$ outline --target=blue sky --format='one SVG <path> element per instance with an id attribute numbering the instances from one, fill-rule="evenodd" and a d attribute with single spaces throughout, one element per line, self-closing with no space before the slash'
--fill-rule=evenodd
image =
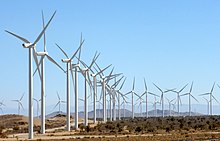
<path id="1" fill-rule="evenodd" d="M 122 72 L 128 78 L 122 91 L 127 93 L 131 88 L 133 76 L 136 76 L 136 90 L 139 95 L 144 91 L 143 82 L 143 77 L 145 77 L 149 87 L 149 91 L 159 94 L 157 90 L 152 84 L 152 81 L 163 89 L 170 88 L 175 88 L 179 89 L 187 83 L 194 81 L 193 95 L 197 97 L 201 104 L 205 104 L 205 100 L 197 96 L 202 93 L 209 92 L 214 81 L 220 83 L 219 77 L 220 73 L 219 61 L 220 43 L 220 11 L 219 6 L 220 2 L 216 0 L 209 1 L 199 0 L 189 1 L 191 0 L 179 1 L 169 0 L 147 1 L 143 0 L 137 1 L 117 0 L 107 1 L 98 0 L 90 1 L 83 0 L 79 1 L 41 1 L 2 1 L 0 7 L 0 45 L 1 57 L 0 61 L 1 67 L 0 78 L 0 100 L 3 99 L 6 105 L 5 112 L 7 112 L 7 108 L 16 108 L 17 105 L 9 100 L 18 99 L 25 91 L 24 104 L 25 108 L 27 104 L 28 56 L 28 51 L 21 47 L 22 42 L 4 32 L 5 29 L 16 33 L 32 41 L 37 37 L 42 28 L 41 14 L 41 10 L 44 10 L 45 20 L 48 21 L 53 12 L 57 10 L 56 15 L 46 32 L 47 40 L 47 50 L 52 57 L 64 67 L 66 66 L 60 61 L 64 56 L 55 46 L 56 42 L 71 56 L 78 46 L 81 32 L 86 41 L 82 50 L 82 59 L 88 64 L 97 50 L 101 53 L 98 62 L 102 68 L 112 63 L 115 68 L 115 72 Z M 65 90 L 65 75 L 47 60 L 46 65 L 46 85 L 47 105 L 52 107 L 57 101 L 56 90 L 60 93 L 62 98 L 66 99 Z M 34 97 L 40 98 L 40 82 L 37 74 L 34 78 Z M 220 102 L 220 89 L 215 87 L 214 94 Z M 41 39 L 36 48 L 38 51 L 42 51 L 43 43 Z M 80 97 L 83 97 L 83 83 L 80 82 L 81 87 L 80 92 Z M 170 93 L 166 96 L 171 99 L 175 97 L 174 93 Z M 183 97 L 182 100 L 186 105 L 188 99 Z M 190 91 L 188 86 L 184 92 Z M 213 112 L 218 113 L 217 107 Z M 219 109 L 220 105 L 214 102 Z"/>

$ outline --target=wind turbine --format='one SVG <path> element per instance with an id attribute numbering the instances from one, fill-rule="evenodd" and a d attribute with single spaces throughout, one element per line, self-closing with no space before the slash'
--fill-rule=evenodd
<path id="1" fill-rule="evenodd" d="M 57 93 L 58 101 L 56 105 L 55 105 L 53 109 L 55 109 L 59 104 L 59 115 L 61 112 L 61 103 L 66 103 L 66 101 L 61 100 L 61 99 L 58 92 Z"/>
<path id="2" fill-rule="evenodd" d="M 16 100 L 11 100 L 18 103 L 18 115 L 20 115 L 20 108 L 21 106 L 24 111 L 24 108 L 22 102 L 21 102 L 24 96 L 24 92 L 20 99 Z"/>
<path id="3" fill-rule="evenodd" d="M 179 96 L 183 96 L 188 95 L 189 97 L 189 116 L 191 116 L 191 97 L 197 101 L 198 103 L 199 101 L 190 93 L 192 93 L 193 83 L 192 81 L 191 87 L 189 93 L 185 93 L 185 94 Z"/>
<path id="4" fill-rule="evenodd" d="M 134 120 L 134 94 L 139 97 L 139 95 L 138 94 L 134 92 L 135 84 L 135 78 L 134 76 L 133 82 L 133 86 L 131 91 L 125 94 L 126 95 L 131 94 L 132 96 L 132 103 L 131 101 L 132 105 L 132 117 Z"/>
<path id="5" fill-rule="evenodd" d="M 67 109 L 67 117 L 66 115 L 67 121 L 66 120 L 67 124 L 66 130 L 69 131 L 70 131 L 70 86 L 69 71 L 71 72 L 72 77 L 73 79 L 72 67 L 71 69 L 72 65 L 72 60 L 76 55 L 81 48 L 84 42 L 84 39 L 80 44 L 80 45 L 73 55 L 71 56 L 73 57 L 69 58 L 65 51 L 58 45 L 56 43 L 56 45 L 61 51 L 64 55 L 65 55 L 66 59 L 62 59 L 60 60 L 64 63 L 66 63 L 66 86 L 67 102 L 66 107 L 67 105 L 66 111 Z M 77 110 L 78 108 L 78 104 L 74 106 L 77 106 Z M 77 101 L 75 104 L 78 103 L 78 98 Z M 77 127 L 78 125 L 79 124 L 75 125 Z M 79 96 L 75 96 L 75 98 L 77 97 Z M 75 112 L 76 114 L 76 111 Z"/>
<path id="6" fill-rule="evenodd" d="M 145 92 L 139 97 L 142 98 L 142 96 L 146 95 L 146 118 L 148 118 L 148 94 L 155 96 L 159 96 L 153 93 L 149 92 L 148 91 L 148 90 L 145 78 L 144 79 Z"/>
<path id="7" fill-rule="evenodd" d="M 207 115 L 211 114 L 209 112 L 209 105 L 210 101 L 204 97 L 203 96 L 204 99 L 207 103 Z"/>
<path id="8" fill-rule="evenodd" d="M 100 97 L 102 96 L 103 98 L 103 122 L 106 122 L 107 118 L 106 117 L 106 86 L 109 80 L 113 79 L 113 78 L 118 76 L 122 74 L 116 74 L 112 75 L 114 67 L 108 76 L 104 76 L 104 73 L 103 72 L 100 74 L 99 75 L 101 79 L 100 81 L 102 86 L 102 91 L 101 91 L 102 93 Z M 96 62 L 95 64 L 99 70 L 100 72 L 101 70 L 101 69 Z M 97 69 L 96 71 L 98 72 Z"/>
<path id="9" fill-rule="evenodd" d="M 28 48 L 29 50 L 29 75 L 28 73 L 29 79 L 29 84 L 28 82 L 29 90 L 29 108 L 28 106 L 29 110 L 29 139 L 32 139 L 33 137 L 33 81 L 32 64 L 32 52 L 33 54 L 36 65 L 38 65 L 38 59 L 37 61 L 36 51 L 35 49 L 36 45 L 46 30 L 54 16 L 55 16 L 56 11 L 55 11 L 50 19 L 47 24 L 38 36 L 36 40 L 32 43 L 26 39 L 9 31 L 5 30 L 8 33 L 23 41 L 24 43 L 21 45 L 25 48 Z"/>
<path id="10" fill-rule="evenodd" d="M 91 68 L 99 56 L 100 54 L 100 52 L 97 56 L 97 51 L 94 56 L 90 65 L 88 66 L 81 60 L 78 59 L 80 58 L 77 58 L 82 64 L 85 68 L 80 68 L 80 71 L 84 78 L 85 78 L 84 83 L 84 91 L 85 89 L 84 94 L 85 105 L 84 109 L 85 107 L 84 111 L 85 109 L 84 113 L 85 111 L 84 118 L 84 122 L 85 120 L 84 125 L 87 126 L 88 124 L 88 106 L 87 101 L 88 103 L 87 98 L 87 82 L 89 83 L 90 87 L 92 86 L 91 81 L 89 77 L 90 76 L 89 74 L 89 70 L 91 70 Z"/>
<path id="11" fill-rule="evenodd" d="M 160 101 L 162 102 L 162 117 L 164 117 L 164 93 L 166 93 L 172 90 L 161 91 L 163 90 L 157 86 L 157 85 L 153 83 L 153 84 L 161 93 L 161 97 Z"/>
<path id="12" fill-rule="evenodd" d="M 45 67 L 44 63 L 44 59 L 45 57 L 51 62 L 57 66 L 63 71 L 65 72 L 61 66 L 51 57 L 49 56 L 47 51 L 46 48 L 46 40 L 45 31 L 43 35 L 44 41 L 44 51 L 40 52 L 36 52 L 36 55 L 41 57 L 41 59 L 38 65 L 36 70 L 35 70 L 34 74 L 37 72 L 35 71 L 39 71 L 39 75 L 41 83 L 41 133 L 44 134 L 45 134 L 45 84 L 44 65 Z M 44 17 L 43 12 L 42 10 L 42 15 L 43 27 L 43 29 L 45 25 L 44 24 Z M 39 66 L 41 66 L 41 70 L 40 71 Z"/>
<path id="13" fill-rule="evenodd" d="M 39 101 L 42 101 L 40 100 L 42 99 L 38 100 L 36 98 L 32 98 L 34 99 L 35 102 L 36 100 L 37 106 L 37 118 L 39 118 Z M 42 116 L 42 115 L 41 114 L 41 116 Z"/>
<path id="14" fill-rule="evenodd" d="M 186 87 L 188 84 L 186 84 L 183 88 L 178 91 L 172 90 L 171 91 L 177 94 L 177 105 L 178 113 L 178 117 L 180 114 L 180 108 L 179 104 L 181 103 L 180 94 Z"/>
<path id="15" fill-rule="evenodd" d="M 4 101 L 3 99 L 1 103 L 0 101 L 0 108 L 2 112 L 3 115 L 3 111 L 2 106 L 7 106 L 3 103 Z"/>
<path id="16" fill-rule="evenodd" d="M 157 117 L 157 104 L 159 103 L 160 105 L 160 102 L 156 100 L 156 96 L 154 96 L 154 100 L 155 99 L 153 103 L 154 111 L 154 116 Z"/>
<path id="17" fill-rule="evenodd" d="M 200 94 L 200 96 L 209 95 L 210 109 L 210 115 L 212 115 L 212 98 L 216 100 L 216 102 L 218 102 L 219 103 L 217 99 L 213 96 L 213 92 L 215 84 L 215 81 L 212 87 L 210 92 L 208 93 Z"/>
<path id="18" fill-rule="evenodd" d="M 90 69 L 92 73 L 91 74 L 92 78 L 93 76 L 93 103 L 94 101 L 93 106 L 93 113 L 94 111 L 93 115 L 94 113 L 93 118 L 93 122 L 95 125 L 96 121 L 96 105 L 97 91 L 97 80 L 96 76 L 100 74 L 110 67 L 111 65 L 110 63 L 110 65 L 103 69 L 97 73 L 95 73 L 91 70 L 93 69 Z"/>
<path id="19" fill-rule="evenodd" d="M 171 116 L 171 107 L 172 103 L 175 99 L 170 100 L 167 98 L 166 98 L 169 105 L 169 116 Z"/>

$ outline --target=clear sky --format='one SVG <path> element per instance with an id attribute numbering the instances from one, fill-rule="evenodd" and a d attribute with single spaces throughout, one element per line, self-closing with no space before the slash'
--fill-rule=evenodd
<path id="1" fill-rule="evenodd" d="M 43 9 L 46 23 L 54 11 L 57 10 L 55 17 L 46 31 L 47 45 L 47 50 L 52 57 L 64 67 L 66 66 L 60 60 L 65 56 L 55 47 L 55 43 L 59 44 L 67 53 L 70 57 L 78 47 L 81 31 L 85 39 L 85 43 L 82 50 L 82 59 L 89 64 L 96 50 L 101 53 L 97 62 L 102 68 L 110 64 L 115 65 L 115 72 L 122 72 L 128 78 L 122 91 L 127 93 L 131 88 L 133 76 L 137 77 L 135 89 L 139 95 L 144 91 L 143 77 L 145 77 L 149 87 L 149 91 L 159 94 L 158 90 L 151 84 L 153 82 L 163 89 L 170 88 L 175 88 L 179 89 L 188 83 L 194 82 L 193 95 L 197 97 L 201 104 L 207 104 L 198 94 L 209 92 L 214 82 L 220 84 L 220 54 L 220 1 L 216 0 L 186 0 L 182 1 L 170 0 L 165 0 L 150 1 L 142 0 L 136 1 L 122 0 L 100 1 L 102 0 L 58 1 L 45 1 L 41 0 L 35 1 L 17 1 L 3 0 L 0 5 L 0 48 L 1 56 L 0 63 L 1 67 L 0 74 L 0 100 L 4 100 L 7 107 L 2 109 L 8 113 L 10 108 L 16 108 L 16 103 L 11 102 L 11 100 L 20 98 L 23 92 L 25 92 L 25 96 L 23 100 L 24 107 L 27 107 L 28 98 L 27 94 L 28 70 L 28 50 L 23 48 L 19 40 L 4 32 L 5 29 L 16 33 L 32 41 L 34 41 L 42 29 L 41 11 Z M 46 83 L 47 107 L 53 107 L 57 101 L 56 91 L 58 91 L 63 99 L 66 99 L 65 90 L 65 74 L 47 60 L 45 64 L 46 74 Z M 34 97 L 40 99 L 40 82 L 37 74 L 34 78 Z M 213 93 L 220 102 L 220 89 L 216 86 Z M 36 50 L 42 51 L 43 44 L 42 39 L 37 45 Z M 83 98 L 83 81 L 80 82 L 80 97 Z M 214 102 L 217 108 L 214 109 L 214 113 L 219 113 L 220 105 Z M 172 93 L 165 95 L 170 99 L 176 96 Z M 188 99 L 183 97 L 182 102 L 187 105 Z M 71 104 L 73 107 L 73 95 L 71 92 Z M 189 92 L 189 86 L 184 91 Z M 196 109 L 198 112 L 204 109 Z M 152 102 L 153 97 L 149 98 Z M 197 104 L 193 100 L 192 103 Z"/>

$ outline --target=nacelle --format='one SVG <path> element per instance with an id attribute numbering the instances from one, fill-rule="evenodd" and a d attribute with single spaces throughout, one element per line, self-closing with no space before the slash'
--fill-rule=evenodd
<path id="1" fill-rule="evenodd" d="M 33 43 L 24 43 L 21 45 L 25 48 L 28 48 L 35 47 L 31 44 Z"/>
<path id="2" fill-rule="evenodd" d="M 48 52 L 36 52 L 37 56 L 41 56 L 48 55 Z"/>
<path id="3" fill-rule="evenodd" d="M 66 63 L 70 62 L 70 59 L 61 59 L 62 62 Z"/>

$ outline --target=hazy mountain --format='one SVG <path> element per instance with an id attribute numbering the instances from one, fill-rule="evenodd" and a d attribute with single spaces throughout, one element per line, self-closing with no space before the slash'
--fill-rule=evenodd
<path id="1" fill-rule="evenodd" d="M 122 109 L 121 110 L 121 117 L 124 117 L 124 113 L 125 113 L 125 117 L 130 117 L 132 116 L 132 112 L 130 110 L 124 109 L 126 110 Z M 66 115 L 66 113 L 61 111 L 62 112 L 57 111 L 52 113 L 51 113 L 47 115 L 46 114 L 46 118 L 50 118 L 55 116 L 59 114 L 64 115 Z M 101 109 L 97 109 L 96 112 L 97 118 L 102 118 L 103 110 Z M 135 113 L 135 117 L 144 117 L 146 116 L 146 112 L 141 113 L 143 114 L 137 113 Z M 156 111 L 152 110 L 148 112 L 148 116 L 150 117 L 155 116 L 155 112 Z M 196 116 L 203 115 L 203 114 L 195 112 L 191 112 L 192 117 L 193 116 Z M 85 112 L 81 111 L 78 113 L 79 117 L 80 118 L 84 118 L 84 113 Z M 89 111 L 88 114 L 88 118 L 93 118 L 93 113 L 94 115 L 93 111 Z M 187 116 L 190 114 L 187 112 L 180 112 L 180 116 Z M 157 109 L 157 116 L 162 116 L 162 110 Z M 171 111 L 171 116 L 178 116 L 178 113 L 175 111 Z M 164 114 L 165 116 L 169 116 L 169 110 L 164 110 Z M 109 118 L 110 112 L 110 110 L 107 110 L 107 115 Z M 118 111 L 116 108 L 116 117 L 118 117 Z M 72 114 L 70 115 L 74 117 L 74 113 L 70 113 Z"/>

